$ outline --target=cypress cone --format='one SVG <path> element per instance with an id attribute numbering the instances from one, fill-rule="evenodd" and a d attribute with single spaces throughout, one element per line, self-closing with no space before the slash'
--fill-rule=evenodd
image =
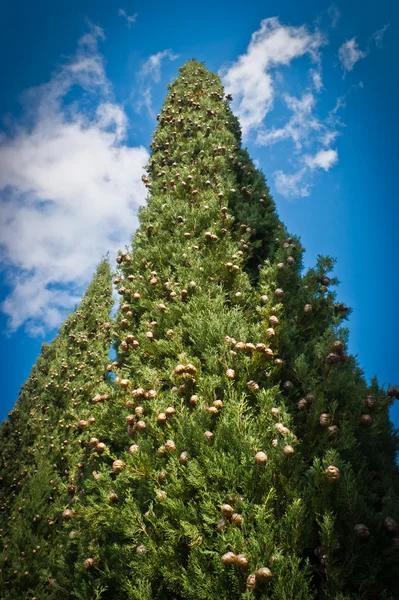
<path id="1" fill-rule="evenodd" d="M 23 490 L 3 510 L 3 571 L 7 598 L 20 598 L 28 590 L 38 597 L 64 598 L 132 600 L 201 599 L 235 600 L 249 595 L 276 600 L 399 598 L 398 547 L 392 523 L 398 523 L 399 478 L 395 458 L 399 443 L 387 411 L 392 400 L 374 379 L 368 386 L 354 357 L 345 354 L 347 331 L 342 324 L 349 311 L 337 308 L 331 257 L 319 257 L 316 266 L 304 274 L 300 239 L 290 236 L 279 219 L 264 177 L 241 146 L 240 125 L 229 108 L 220 79 L 195 60 L 187 62 L 170 87 L 151 146 L 153 150 L 144 180 L 149 190 L 148 205 L 140 210 L 140 226 L 128 248 L 118 254 L 114 280 L 122 302 L 114 324 L 107 315 L 105 328 L 98 323 L 79 364 L 86 370 L 90 363 L 87 348 L 92 348 L 97 334 L 103 343 L 114 335 L 117 360 L 103 368 L 107 374 L 102 384 L 83 386 L 61 406 L 40 392 L 64 427 L 52 430 L 57 448 L 67 439 L 63 452 L 72 472 L 65 478 L 57 467 L 53 504 L 43 512 L 48 520 L 42 537 L 52 543 L 52 559 L 40 559 L 55 583 L 43 583 L 39 569 L 24 577 L 25 562 L 17 563 L 24 528 L 34 537 L 36 524 L 12 521 Z M 97 421 L 76 430 L 76 440 L 64 433 L 73 411 L 77 420 Z M 72 505 L 56 499 L 64 481 L 75 486 Z M 363 398 L 376 398 L 371 425 L 364 427 L 360 417 L 368 411 Z M 334 435 L 319 423 L 321 414 L 328 414 L 341 435 Z M 13 493 L 14 467 L 8 473 L 5 497 Z M 46 441 L 43 457 L 50 472 L 54 461 Z M 335 361 L 327 359 L 336 340 L 342 341 Z M 28 465 L 28 479 L 33 477 L 37 456 Z M 0 431 L 4 440 L 16 416 Z M 26 495 L 29 508 L 34 506 L 32 487 Z M 64 522 L 61 514 L 69 507 L 72 512 Z M 301 398 L 306 401 L 306 411 L 297 406 Z M 369 535 L 359 536 L 359 523 Z M 72 400 L 86 404 L 79 411 Z M 107 378 L 112 370 L 116 376 L 111 384 Z M 9 552 L 12 566 L 4 560 Z"/>

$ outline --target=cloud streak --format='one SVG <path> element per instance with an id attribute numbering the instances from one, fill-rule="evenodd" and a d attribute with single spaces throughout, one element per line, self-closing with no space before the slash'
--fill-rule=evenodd
<path id="1" fill-rule="evenodd" d="M 258 146 L 270 146 L 289 141 L 295 146 L 291 160 L 294 170 L 291 174 L 279 169 L 274 172 L 274 183 L 277 191 L 286 198 L 309 196 L 315 173 L 321 170 L 327 171 L 338 162 L 338 152 L 332 146 L 339 135 L 342 124 L 336 113 L 340 107 L 321 118 L 315 114 L 319 95 L 323 89 L 321 62 L 321 48 L 328 43 L 326 38 L 319 30 L 311 31 L 305 26 L 293 27 L 284 25 L 276 18 L 263 20 L 260 29 L 253 34 L 246 52 L 230 67 L 221 71 L 226 91 L 234 96 L 233 109 L 238 115 L 243 128 L 244 137 L 252 137 Z M 311 64 L 306 73 L 307 77 L 303 92 L 298 97 L 284 91 L 284 81 L 278 67 L 290 65 L 297 59 L 307 55 Z M 290 115 L 284 124 L 278 127 L 267 125 L 276 100 L 281 100 Z M 336 6 L 332 5 L 328 12 L 332 27 L 336 25 L 340 16 Z"/>
<path id="2" fill-rule="evenodd" d="M 23 119 L 14 123 L 10 131 L 3 132 L 0 139 L 0 264 L 11 290 L 1 307 L 8 318 L 11 332 L 23 325 L 34 336 L 60 325 L 66 309 L 72 308 L 79 299 L 100 258 L 109 250 L 113 256 L 125 244 L 131 233 L 137 227 L 136 210 L 145 201 L 145 189 L 140 179 L 149 155 L 144 147 L 130 147 L 127 142 L 128 120 L 122 107 L 113 101 L 111 86 L 106 76 L 102 57 L 98 50 L 98 42 L 105 36 L 100 28 L 91 25 L 90 31 L 80 39 L 76 53 L 46 84 L 29 90 L 21 96 L 26 109 Z M 66 100 L 72 93 L 73 101 Z"/>
<path id="3" fill-rule="evenodd" d="M 316 154 L 312 155 L 307 154 L 301 157 L 300 161 L 302 165 L 298 170 L 293 173 L 286 173 L 281 170 L 277 170 L 274 174 L 274 181 L 277 191 L 286 198 L 303 197 L 309 196 L 313 183 L 310 174 L 317 171 L 322 170 L 327 171 L 338 163 L 338 152 L 334 149 L 320 149 Z"/>
<path id="4" fill-rule="evenodd" d="M 341 14 L 335 4 L 332 4 L 328 9 L 328 15 L 330 19 L 331 23 L 331 27 L 335 28 L 340 20 Z"/>
<path id="5" fill-rule="evenodd" d="M 282 128 L 260 129 L 258 134 L 256 140 L 259 145 L 269 145 L 274 144 L 280 141 L 291 139 L 294 143 L 297 150 L 301 149 L 303 141 L 308 138 L 312 131 L 320 131 L 322 124 L 312 115 L 316 100 L 312 93 L 307 92 L 300 99 L 286 94 L 283 98 L 288 109 L 292 112 L 292 116 Z"/>
<path id="6" fill-rule="evenodd" d="M 305 180 L 306 168 L 303 168 L 292 174 L 285 173 L 281 170 L 277 170 L 274 174 L 274 181 L 276 189 L 281 195 L 287 198 L 294 197 L 305 197 L 309 195 L 310 191 L 310 185 Z"/>
<path id="7" fill-rule="evenodd" d="M 312 30 L 304 25 L 298 27 L 286 26 L 275 17 L 261 21 L 260 27 L 252 36 L 246 50 L 233 64 L 220 70 L 226 92 L 232 94 L 234 99 L 232 107 L 240 120 L 244 138 L 253 141 L 259 146 L 272 146 L 290 143 L 294 146 L 289 161 L 291 173 L 287 173 L 281 168 L 274 172 L 274 181 L 277 191 L 285 197 L 308 196 L 317 172 L 330 170 L 339 160 L 336 142 L 345 125 L 338 114 L 346 105 L 346 98 L 351 90 L 364 87 L 361 81 L 350 86 L 346 93 L 339 96 L 333 109 L 323 115 L 318 114 L 319 99 L 324 89 L 322 77 L 322 49 L 328 42 L 326 37 L 319 29 Z M 352 71 L 357 62 L 365 58 L 371 50 L 371 43 L 380 48 L 389 25 L 385 25 L 371 36 L 366 49 L 360 48 L 355 37 L 342 43 L 338 50 L 338 58 L 345 75 Z M 293 66 L 299 62 L 304 84 L 296 95 L 286 92 L 282 67 Z M 326 10 L 330 28 L 336 27 L 341 16 L 334 3 Z M 278 126 L 270 124 L 273 118 L 273 110 L 278 101 L 278 111 L 286 110 L 288 115 L 282 123 L 279 114 Z M 295 60 L 306 56 L 311 64 L 303 71 L 304 62 Z"/>
<path id="8" fill-rule="evenodd" d="M 385 24 L 382 28 L 378 30 L 371 36 L 371 40 L 376 44 L 377 48 L 381 49 L 383 46 L 383 39 L 388 28 L 389 28 L 390 24 Z"/>
<path id="9" fill-rule="evenodd" d="M 305 26 L 295 27 L 282 25 L 277 17 L 262 20 L 260 29 L 253 34 L 246 53 L 240 56 L 237 61 L 228 68 L 220 71 L 226 91 L 234 96 L 233 109 L 239 116 L 244 136 L 257 129 L 263 122 L 267 114 L 272 108 L 275 95 L 275 89 L 272 72 L 279 66 L 287 66 L 295 59 L 307 54 L 316 65 L 320 60 L 319 51 L 321 46 L 327 42 L 319 31 L 309 32 Z"/>
<path id="10" fill-rule="evenodd" d="M 135 23 L 137 19 L 138 13 L 135 13 L 129 16 L 125 10 L 120 8 L 119 10 L 118 8 L 118 16 L 120 16 L 124 18 L 126 22 L 128 28 L 131 28 L 131 25 Z"/>
<path id="11" fill-rule="evenodd" d="M 348 40 L 342 44 L 338 51 L 338 57 L 345 74 L 351 71 L 356 63 L 367 56 L 367 52 L 361 51 L 357 43 L 356 37 L 351 38 L 353 39 Z"/>
<path id="12" fill-rule="evenodd" d="M 162 62 L 166 59 L 173 61 L 180 57 L 170 49 L 166 49 L 152 55 L 144 62 L 138 74 L 138 80 L 139 84 L 138 89 L 138 94 L 139 98 L 135 104 L 135 109 L 138 114 L 145 105 L 151 117 L 155 117 L 152 105 L 152 91 L 154 83 L 159 83 L 161 78 L 161 72 Z"/>
<path id="13" fill-rule="evenodd" d="M 369 37 L 366 50 L 361 50 L 359 47 L 355 37 L 344 42 L 338 50 L 338 57 L 344 72 L 344 77 L 348 72 L 352 71 L 356 63 L 367 57 L 371 50 L 373 42 L 380 50 L 383 46 L 383 40 L 390 24 L 386 24 Z"/>

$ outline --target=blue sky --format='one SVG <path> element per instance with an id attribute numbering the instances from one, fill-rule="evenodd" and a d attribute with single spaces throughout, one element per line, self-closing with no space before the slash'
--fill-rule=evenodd
<path id="1" fill-rule="evenodd" d="M 305 264 L 311 267 L 320 253 L 337 257 L 338 299 L 352 307 L 349 348 L 369 378 L 376 374 L 381 384 L 399 383 L 396 343 L 399 337 L 397 239 L 399 209 L 396 198 L 396 142 L 399 132 L 398 111 L 398 6 L 389 0 L 365 3 L 355 0 L 333 3 L 321 0 L 237 3 L 229 1 L 190 3 L 72 0 L 62 5 L 46 0 L 16 0 L 3 6 L 0 28 L 0 84 L 0 274 L 2 385 L 0 420 L 11 408 L 44 340 L 51 340 L 66 311 L 78 301 L 101 256 L 126 245 L 137 224 L 136 210 L 146 199 L 140 178 L 168 82 L 177 75 L 179 66 L 192 57 L 205 62 L 210 70 L 219 72 L 234 98 L 232 106 L 244 126 L 244 144 L 267 178 L 280 215 L 291 233 L 299 234 L 306 249 Z M 391 410 L 394 423 L 399 426 L 399 402 Z"/>

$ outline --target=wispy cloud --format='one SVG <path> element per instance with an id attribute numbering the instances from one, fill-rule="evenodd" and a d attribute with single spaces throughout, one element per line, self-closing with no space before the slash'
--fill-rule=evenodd
<path id="1" fill-rule="evenodd" d="M 342 67 L 344 71 L 344 74 L 352 70 L 354 66 L 359 60 L 364 59 L 367 55 L 367 51 L 362 51 L 357 44 L 356 37 L 353 38 L 344 42 L 341 46 L 338 51 L 338 57 Z"/>
<path id="2" fill-rule="evenodd" d="M 360 49 L 355 37 L 349 40 L 346 40 L 338 50 L 338 57 L 344 72 L 344 76 L 352 70 L 356 63 L 368 56 L 372 49 L 374 43 L 380 50 L 383 46 L 383 41 L 388 28 L 391 25 L 388 23 L 376 31 L 370 36 L 367 43 L 367 47 L 363 50 Z"/>
<path id="3" fill-rule="evenodd" d="M 294 59 L 308 54 L 316 65 L 320 63 L 319 48 L 327 42 L 319 31 L 310 32 L 305 26 L 295 27 L 282 25 L 277 17 L 262 20 L 260 29 L 253 34 L 246 52 L 234 63 L 228 68 L 220 71 L 227 92 L 234 96 L 233 109 L 239 116 L 244 136 L 257 129 L 263 122 L 267 114 L 272 108 L 275 95 L 275 88 L 273 78 L 273 70 L 280 66 L 288 66 Z M 319 73 L 318 85 L 321 86 L 321 77 Z"/>
<path id="4" fill-rule="evenodd" d="M 345 108 L 348 96 L 354 91 L 359 89 L 363 89 L 364 85 L 362 81 L 359 82 L 350 86 L 345 93 L 337 98 L 334 108 L 329 112 L 328 121 L 331 124 L 336 123 L 336 116 L 340 109 Z"/>
<path id="5" fill-rule="evenodd" d="M 138 80 L 139 84 L 138 89 L 138 94 L 139 98 L 135 104 L 135 111 L 139 113 L 144 105 L 152 117 L 155 115 L 152 107 L 152 89 L 154 83 L 159 83 L 161 76 L 161 72 L 162 62 L 166 59 L 173 61 L 180 57 L 179 55 L 174 53 L 171 49 L 167 49 L 150 56 L 143 64 L 138 75 Z"/>
<path id="6" fill-rule="evenodd" d="M 336 27 L 340 19 L 341 15 L 336 5 L 332 4 L 328 9 L 328 15 L 330 19 L 331 25 L 334 29 Z"/>
<path id="7" fill-rule="evenodd" d="M 126 22 L 128 28 L 130 28 L 132 24 L 136 22 L 138 14 L 139 13 L 135 13 L 129 16 L 125 10 L 120 8 L 119 10 L 118 8 L 118 16 L 120 16 L 124 18 Z"/>
<path id="8" fill-rule="evenodd" d="M 304 158 L 305 164 L 311 169 L 321 168 L 327 171 L 334 165 L 338 162 L 338 154 L 336 150 L 332 149 L 326 150 L 321 150 L 313 156 L 307 155 Z"/>
<path id="9" fill-rule="evenodd" d="M 328 43 L 324 34 L 317 29 L 312 30 L 304 25 L 298 27 L 286 26 L 275 17 L 261 22 L 261 26 L 252 36 L 247 49 L 232 65 L 220 71 L 226 91 L 234 96 L 233 108 L 240 120 L 244 138 L 252 140 L 259 146 L 268 146 L 284 143 L 293 144 L 293 151 L 290 155 L 288 172 L 281 168 L 275 171 L 274 180 L 277 191 L 287 197 L 309 195 L 317 172 L 330 170 L 339 160 L 336 140 L 342 133 L 345 126 L 339 113 L 346 105 L 347 96 L 354 89 L 363 88 L 362 82 L 350 86 L 346 93 L 337 98 L 335 105 L 328 111 L 321 111 L 320 97 L 325 90 L 322 77 L 322 49 Z M 388 25 L 373 33 L 366 49 L 360 48 L 355 37 L 344 42 L 338 50 L 338 56 L 345 74 L 352 70 L 357 62 L 365 58 L 369 52 L 371 42 L 380 47 Z M 307 56 L 310 64 L 303 79 L 303 87 L 295 95 L 287 92 L 282 67 L 294 68 L 295 60 Z M 341 15 L 336 5 L 332 4 L 323 15 L 329 17 L 329 27 L 336 27 Z M 278 125 L 273 125 L 274 105 L 279 101 L 278 107 L 288 110 L 288 116 L 282 125 L 280 111 Z M 303 73 L 303 61 L 301 61 L 301 73 Z"/>
<path id="10" fill-rule="evenodd" d="M 319 69 L 310 69 L 309 74 L 311 78 L 313 85 L 313 86 L 316 91 L 316 92 L 320 92 L 323 88 L 323 85 L 320 67 Z"/>
<path id="11" fill-rule="evenodd" d="M 297 170 L 292 173 L 286 173 L 281 170 L 277 170 L 274 174 L 274 183 L 277 191 L 283 196 L 287 198 L 297 198 L 309 196 L 313 183 L 312 173 L 321 170 L 327 171 L 338 162 L 338 152 L 334 149 L 321 149 L 314 155 L 307 154 L 301 157 L 299 161 L 302 165 Z"/>
<path id="12" fill-rule="evenodd" d="M 239 96 L 235 106 L 241 121 L 247 122 L 246 134 L 253 136 L 258 146 L 269 146 L 288 141 L 295 146 L 290 162 L 294 172 L 288 173 L 279 168 L 274 174 L 274 181 L 277 191 L 285 197 L 303 197 L 309 195 L 316 172 L 322 170 L 327 171 L 338 162 L 338 151 L 332 147 L 341 132 L 342 123 L 338 115 L 339 109 L 344 106 L 344 98 L 324 118 L 317 115 L 316 110 L 319 95 L 323 90 L 320 49 L 326 42 L 324 38 L 318 31 L 311 33 L 304 26 L 296 28 L 283 26 L 277 19 L 263 21 L 260 30 L 253 35 L 247 51 L 223 76 L 227 91 Z M 302 95 L 297 96 L 284 92 L 284 81 L 279 72 L 272 72 L 270 66 L 290 64 L 293 59 L 308 53 L 312 64 L 308 71 Z M 277 99 L 281 100 L 290 114 L 286 122 L 278 127 L 266 125 L 272 117 L 273 102 Z M 253 87 L 253 95 L 247 95 L 248 79 Z M 338 19 L 337 12 L 329 11 Z"/>
<path id="13" fill-rule="evenodd" d="M 10 331 L 24 325 L 31 334 L 40 334 L 60 324 L 65 311 L 76 303 L 102 255 L 110 250 L 112 256 L 125 244 L 131 233 L 137 227 L 136 210 L 145 200 L 145 189 L 140 179 L 149 155 L 144 147 L 130 147 L 127 142 L 128 120 L 122 107 L 115 103 L 97 43 L 105 36 L 99 27 L 93 26 L 79 41 L 77 52 L 47 83 L 27 91 L 22 98 L 26 110 L 24 116 L 0 136 L 0 265 L 12 290 L 2 304 L 2 310 L 9 318 Z"/>
<path id="14" fill-rule="evenodd" d="M 322 125 L 312 114 L 316 101 L 312 93 L 307 92 L 300 99 L 286 94 L 284 97 L 285 104 L 292 113 L 292 116 L 282 128 L 260 129 L 258 134 L 256 140 L 259 145 L 268 145 L 276 143 L 280 141 L 291 139 L 294 143 L 297 150 L 301 149 L 303 140 L 307 139 L 312 131 L 319 131 Z"/>
<path id="15" fill-rule="evenodd" d="M 390 25 L 391 24 L 386 24 L 370 36 L 367 43 L 367 47 L 363 50 L 360 49 L 356 40 L 356 37 L 346 41 L 342 44 L 338 51 L 338 57 L 344 72 L 344 77 L 347 72 L 351 72 L 357 62 L 367 57 L 370 52 L 371 52 L 373 44 L 380 49 L 383 47 L 383 39 Z"/>
<path id="16" fill-rule="evenodd" d="M 310 191 L 310 185 L 305 180 L 306 172 L 306 168 L 300 168 L 297 172 L 290 174 L 285 173 L 281 170 L 276 171 L 274 174 L 274 182 L 277 192 L 286 198 L 295 197 L 305 197 L 309 195 Z"/>
<path id="17" fill-rule="evenodd" d="M 167 49 L 150 56 L 147 60 L 143 65 L 141 69 L 141 76 L 145 77 L 149 77 L 155 82 L 159 82 L 161 74 L 161 67 L 162 61 L 166 58 L 172 61 L 176 60 L 180 56 L 173 53 L 171 49 Z"/>
<path id="18" fill-rule="evenodd" d="M 371 36 L 371 40 L 376 44 L 377 48 L 382 48 L 383 46 L 382 42 L 386 32 L 390 25 L 391 24 L 385 24 L 382 28 L 378 30 Z"/>

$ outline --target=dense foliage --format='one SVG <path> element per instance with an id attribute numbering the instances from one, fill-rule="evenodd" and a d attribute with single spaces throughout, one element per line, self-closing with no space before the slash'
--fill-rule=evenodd
<path id="1" fill-rule="evenodd" d="M 51 344 L 44 344 L 28 379 L 22 388 L 15 407 L 9 414 L 9 419 L 2 424 L 0 431 L 0 521 L 2 548 L 0 556 L 0 590 L 5 598 L 59 598 L 58 589 L 70 589 L 70 570 L 64 549 L 69 532 L 62 526 L 63 512 L 73 501 L 74 484 L 89 459 L 86 446 L 81 443 L 83 433 L 94 426 L 98 410 L 86 401 L 96 393 L 109 388 L 108 375 L 104 369 L 111 341 L 109 315 L 112 305 L 112 286 L 110 266 L 105 260 L 100 266 L 80 305 L 68 318 Z"/>
<path id="2" fill-rule="evenodd" d="M 195 60 L 188 62 L 170 87 L 151 146 L 153 151 L 144 181 L 149 190 L 148 203 L 140 212 L 140 226 L 128 248 L 118 256 L 114 283 L 122 300 L 115 321 L 108 316 L 112 304 L 108 264 L 102 263 L 79 309 L 71 315 L 52 344 L 44 348 L 14 409 L 0 431 L 2 450 L 2 542 L 0 587 L 4 598 L 60 598 L 116 600 L 227 600 L 258 598 L 289 600 L 378 598 L 394 600 L 399 597 L 398 469 L 395 461 L 399 439 L 389 419 L 388 408 L 399 392 L 395 387 L 385 392 L 374 379 L 369 387 L 354 357 L 346 353 L 348 330 L 342 325 L 349 310 L 335 298 L 332 258 L 320 256 L 315 268 L 303 273 L 301 240 L 289 235 L 278 217 L 264 177 L 241 146 L 240 128 L 218 78 Z M 106 364 L 111 337 L 117 353 L 115 362 Z"/>

